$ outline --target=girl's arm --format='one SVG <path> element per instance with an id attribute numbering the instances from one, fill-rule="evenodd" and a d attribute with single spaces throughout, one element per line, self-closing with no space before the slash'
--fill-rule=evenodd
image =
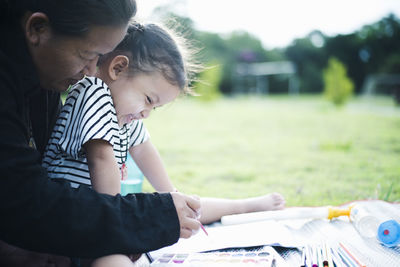
<path id="1" fill-rule="evenodd" d="M 148 140 L 141 144 L 131 147 L 129 150 L 130 153 L 135 162 L 156 191 L 161 192 L 171 192 L 176 191 L 168 175 L 159 153 L 155 146 Z"/>
<path id="2" fill-rule="evenodd" d="M 149 139 L 147 141 L 141 144 L 131 147 L 129 151 L 132 157 L 140 169 L 152 185 L 157 191 L 167 191 L 169 192 L 176 191 L 168 175 L 158 151 Z M 220 220 L 222 216 L 241 212 L 241 202 L 227 199 L 207 198 L 201 198 L 201 216 L 200 221 L 203 223 L 209 223 Z"/>
<path id="3" fill-rule="evenodd" d="M 200 221 L 205 224 L 220 220 L 222 216 L 234 214 L 263 211 L 274 210 L 279 210 L 285 208 L 285 200 L 283 196 L 278 193 L 274 192 L 268 194 L 255 197 L 236 199 L 207 198 L 201 198 L 201 202 L 202 212 Z"/>
<path id="4" fill-rule="evenodd" d="M 206 224 L 220 220 L 222 216 L 227 215 L 269 210 L 275 210 L 284 208 L 285 202 L 283 196 L 278 193 L 271 193 L 261 196 L 242 199 L 231 199 L 213 198 L 201 197 L 201 213 L 200 222 Z M 149 181 L 157 191 L 172 192 L 177 190 L 173 186 L 158 152 L 154 145 L 149 140 L 137 146 L 131 147 L 129 151 L 138 166 Z"/>
<path id="5" fill-rule="evenodd" d="M 120 193 L 121 186 L 120 183 L 121 176 L 119 168 L 115 159 L 113 149 L 111 144 L 106 141 L 98 139 L 88 141 L 83 145 L 86 151 L 88 164 L 91 180 L 92 185 L 94 190 L 98 192 L 113 195 Z"/>

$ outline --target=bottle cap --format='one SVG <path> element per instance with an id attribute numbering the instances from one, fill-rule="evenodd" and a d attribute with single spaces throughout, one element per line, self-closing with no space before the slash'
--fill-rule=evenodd
<path id="1" fill-rule="evenodd" d="M 389 247 L 393 247 L 399 244 L 400 244 L 400 225 L 397 221 L 393 220 L 389 220 L 380 224 L 379 228 L 378 229 L 378 238 L 385 246 Z"/>

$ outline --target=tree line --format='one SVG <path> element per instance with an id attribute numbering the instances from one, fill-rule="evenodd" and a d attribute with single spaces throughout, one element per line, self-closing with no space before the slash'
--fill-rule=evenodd
<path id="1" fill-rule="evenodd" d="M 218 65 L 221 70 L 214 72 L 222 77 L 212 79 L 218 82 L 217 89 L 224 94 L 229 94 L 233 92 L 234 84 L 234 67 L 239 63 L 248 63 L 278 61 L 291 61 L 296 65 L 300 93 L 321 93 L 324 89 L 323 71 L 328 65 L 329 59 L 334 58 L 340 62 L 346 67 L 349 78 L 354 84 L 354 93 L 361 93 L 364 81 L 368 75 L 381 73 L 392 74 L 400 74 L 400 20 L 394 14 L 390 14 L 377 22 L 370 25 L 366 25 L 351 34 L 340 34 L 336 36 L 326 36 L 323 32 L 315 30 L 311 32 L 305 37 L 293 40 L 291 44 L 283 48 L 265 49 L 259 39 L 247 32 L 237 31 L 224 35 L 196 30 L 193 26 L 193 22 L 190 18 L 178 16 L 170 13 L 169 18 L 173 17 L 174 21 L 178 21 L 180 27 L 179 31 L 184 32 L 201 47 L 200 59 L 206 66 L 213 65 Z M 287 92 L 287 87 L 282 84 L 286 82 L 282 77 L 276 76 L 269 79 L 271 93 L 278 93 Z M 390 88 L 385 91 L 391 92 Z"/>

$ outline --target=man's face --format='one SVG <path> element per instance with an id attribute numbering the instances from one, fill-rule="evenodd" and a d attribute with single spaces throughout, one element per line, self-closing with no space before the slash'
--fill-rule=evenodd
<path id="1" fill-rule="evenodd" d="M 69 85 L 73 85 L 85 75 L 93 75 L 96 71 L 96 66 L 99 55 L 112 51 L 123 38 L 126 32 L 126 26 L 93 26 L 85 37 L 56 36 L 49 30 L 40 34 L 40 41 L 35 45 L 30 46 L 31 54 L 38 73 L 41 85 L 44 89 L 59 91 L 64 91 L 68 89 Z"/>

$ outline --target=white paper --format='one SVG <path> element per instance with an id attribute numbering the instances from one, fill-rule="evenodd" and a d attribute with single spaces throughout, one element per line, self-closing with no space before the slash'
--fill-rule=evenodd
<path id="1" fill-rule="evenodd" d="M 271 220 L 287 220 L 310 219 L 319 219 L 328 218 L 329 208 L 327 207 L 297 207 L 295 208 L 286 208 L 282 210 L 266 211 L 246 213 L 223 216 L 222 215 L 221 222 L 224 225 L 230 225 L 260 221 Z"/>
<path id="2" fill-rule="evenodd" d="M 263 222 L 258 222 L 235 225 L 212 227 L 205 227 L 209 235 L 208 236 L 201 230 L 189 239 L 180 239 L 176 244 L 151 252 L 151 255 L 156 258 L 165 253 L 182 253 L 201 252 L 226 248 L 240 248 L 267 245 L 273 245 L 289 247 L 297 247 L 301 245 L 301 241 L 296 238 L 285 225 L 280 224 L 275 221 L 261 221 Z"/>

